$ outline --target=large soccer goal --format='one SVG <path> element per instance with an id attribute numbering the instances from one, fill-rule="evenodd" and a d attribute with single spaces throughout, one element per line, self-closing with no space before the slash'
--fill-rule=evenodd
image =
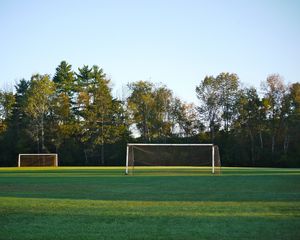
<path id="1" fill-rule="evenodd" d="M 58 165 L 58 156 L 59 155 L 50 153 L 48 154 L 19 154 L 18 159 L 18 167 L 57 167 Z"/>
<path id="2" fill-rule="evenodd" d="M 186 166 L 195 167 L 199 166 L 208 167 L 212 173 L 220 172 L 221 163 L 220 158 L 219 150 L 217 145 L 211 144 L 138 144 L 130 143 L 127 144 L 126 165 L 126 174 L 132 173 L 135 166 Z"/>

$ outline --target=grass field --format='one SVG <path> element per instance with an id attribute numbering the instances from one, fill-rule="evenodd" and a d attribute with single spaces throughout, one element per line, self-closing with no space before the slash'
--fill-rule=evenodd
<path id="1" fill-rule="evenodd" d="M 52 239 L 184 239 L 188 240 L 197 239 L 210 239 L 214 240 L 227 239 L 291 239 L 300 240 L 300 169 L 242 168 L 223 168 L 222 174 L 213 176 L 209 172 L 199 168 L 142 168 L 135 171 L 135 176 L 124 176 L 124 168 L 69 168 L 62 167 L 58 168 L 0 168 L 0 239 Z"/>

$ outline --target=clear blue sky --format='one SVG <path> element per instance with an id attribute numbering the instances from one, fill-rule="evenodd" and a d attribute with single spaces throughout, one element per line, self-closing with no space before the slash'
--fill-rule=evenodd
<path id="1" fill-rule="evenodd" d="M 53 74 L 60 61 L 65 60 L 72 65 L 74 70 L 86 64 L 91 65 L 99 65 L 111 78 L 114 85 L 114 94 L 121 94 L 121 86 L 133 81 L 148 80 L 165 84 L 178 96 L 184 100 L 196 102 L 195 87 L 206 75 L 216 75 L 223 71 L 237 73 L 244 84 L 259 87 L 260 81 L 265 80 L 268 74 L 278 73 L 284 77 L 286 82 L 300 81 L 300 0 L 282 0 L 210 0 L 112 0 L 100 1 L 85 0 L 79 1 L 47 0 L 0 0 L 0 88 L 8 88 L 21 78 L 29 79 L 32 74 L 37 72 Z"/>

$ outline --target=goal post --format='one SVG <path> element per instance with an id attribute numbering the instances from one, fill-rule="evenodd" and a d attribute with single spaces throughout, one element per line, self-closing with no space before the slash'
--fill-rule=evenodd
<path id="1" fill-rule="evenodd" d="M 18 155 L 18 167 L 58 167 L 58 154 L 51 153 L 45 154 L 24 154 L 24 153 Z"/>
<path id="2" fill-rule="evenodd" d="M 125 175 L 129 174 L 129 170 L 134 168 L 136 166 L 191 166 L 189 167 L 196 166 L 210 167 L 213 174 L 216 173 L 216 170 L 220 170 L 221 164 L 218 146 L 213 144 L 157 144 L 135 143 L 127 143 L 126 160 L 126 164 Z"/>

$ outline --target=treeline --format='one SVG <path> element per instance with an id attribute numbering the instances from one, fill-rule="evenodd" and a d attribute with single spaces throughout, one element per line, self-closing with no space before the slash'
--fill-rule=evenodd
<path id="1" fill-rule="evenodd" d="M 16 84 L 14 92 L 0 90 L 0 166 L 15 166 L 18 153 L 58 153 L 60 165 L 124 165 L 127 142 L 184 143 L 205 143 L 212 142 L 219 145 L 223 166 L 257 166 L 300 167 L 300 83 L 286 85 L 281 76 L 274 74 L 270 75 L 262 83 L 261 94 L 253 87 L 241 87 L 241 82 L 236 74 L 228 73 L 221 73 L 217 76 L 206 76 L 195 88 L 195 93 L 199 101 L 197 105 L 184 102 L 173 94 L 167 86 L 146 81 L 139 81 L 128 84 L 128 95 L 122 99 L 112 96 L 111 81 L 100 67 L 95 65 L 91 67 L 86 65 L 73 72 L 71 65 L 63 60 L 56 69 L 55 76 L 35 74 L 30 80 L 22 79 Z"/>

